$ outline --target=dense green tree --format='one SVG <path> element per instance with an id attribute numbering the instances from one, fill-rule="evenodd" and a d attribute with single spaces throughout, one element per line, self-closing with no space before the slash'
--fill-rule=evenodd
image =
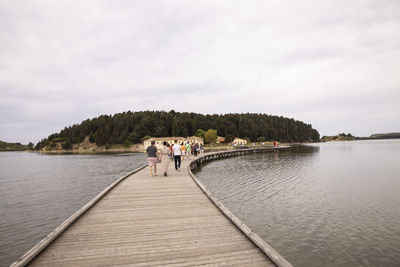
<path id="1" fill-rule="evenodd" d="M 139 143 L 141 140 L 141 138 L 139 134 L 135 132 L 131 132 L 128 136 L 126 140 L 127 140 L 132 143 L 135 144 L 135 143 Z"/>
<path id="2" fill-rule="evenodd" d="M 225 137 L 225 142 L 232 142 L 234 140 L 235 136 L 231 134 L 226 134 Z"/>
<path id="3" fill-rule="evenodd" d="M 91 119 L 84 120 L 82 123 L 66 127 L 58 133 L 51 134 L 49 137 L 42 140 L 36 144 L 35 149 L 41 149 L 52 142 L 56 142 L 60 140 L 69 140 L 73 144 L 82 142 L 86 136 L 89 136 L 89 140 L 99 145 L 126 144 L 130 143 L 133 144 L 141 142 L 141 139 L 146 136 L 162 137 L 173 136 L 180 136 L 184 137 L 194 135 L 203 137 L 204 132 L 199 131 L 202 129 L 215 129 L 221 136 L 225 136 L 227 141 L 231 141 L 236 137 L 247 138 L 253 142 L 259 140 L 287 142 L 310 142 L 319 140 L 319 134 L 317 130 L 313 129 L 311 125 L 292 119 L 264 114 L 259 114 L 251 113 L 241 114 L 205 115 L 201 114 L 184 112 L 182 113 L 171 110 L 170 112 L 158 111 L 125 112 L 112 115 L 104 115 Z"/>
<path id="4" fill-rule="evenodd" d="M 204 135 L 204 139 L 205 143 L 214 144 L 215 144 L 218 136 L 217 134 L 217 130 L 209 129 Z"/>
<path id="5" fill-rule="evenodd" d="M 34 148 L 34 144 L 31 142 L 29 142 L 28 147 L 29 150 L 32 150 Z"/>
<path id="6" fill-rule="evenodd" d="M 203 129 L 197 129 L 194 135 L 198 137 L 204 138 L 205 132 Z"/>

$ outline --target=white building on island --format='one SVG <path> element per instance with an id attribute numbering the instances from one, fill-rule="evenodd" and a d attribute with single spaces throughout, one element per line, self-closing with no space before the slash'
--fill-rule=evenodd
<path id="1" fill-rule="evenodd" d="M 233 145 L 245 145 L 247 144 L 247 140 L 239 138 L 235 138 L 232 142 Z"/>
<path id="2" fill-rule="evenodd" d="M 200 137 L 192 136 L 190 137 L 185 138 L 181 137 L 163 137 L 151 138 L 144 141 L 144 149 L 146 150 L 147 147 L 151 145 L 151 141 L 155 141 L 155 144 L 158 149 L 162 148 L 163 146 L 163 142 L 165 141 L 171 145 L 173 145 L 175 140 L 177 140 L 180 145 L 183 142 L 185 145 L 188 141 L 190 144 L 194 144 L 197 143 L 203 145 L 204 145 L 204 139 Z"/>

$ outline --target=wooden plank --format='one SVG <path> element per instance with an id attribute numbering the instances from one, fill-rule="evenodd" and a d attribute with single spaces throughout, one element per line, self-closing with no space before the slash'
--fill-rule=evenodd
<path id="1" fill-rule="evenodd" d="M 118 179 L 80 209 L 71 216 L 64 222 L 53 231 L 49 234 L 31 249 L 22 256 L 18 261 L 13 263 L 10 267 L 24 266 L 30 262 L 33 259 L 45 248 L 52 242 L 71 225 L 86 212 L 105 195 L 110 191 L 117 185 L 126 178 L 139 171 L 146 166 L 142 166 L 137 169 Z"/>
<path id="2" fill-rule="evenodd" d="M 38 250 L 36 245 L 33 250 L 39 255 L 32 256 L 31 250 L 28 254 L 29 258 L 17 262 L 12 266 L 24 266 L 28 261 L 31 266 L 76 266 L 83 265 L 87 266 L 126 265 L 140 266 L 159 265 L 172 265 L 176 266 L 201 265 L 271 266 L 275 265 L 258 246 L 252 242 L 260 242 L 250 229 L 245 236 L 235 225 L 239 224 L 246 228 L 243 223 L 235 221 L 234 217 L 227 218 L 223 205 L 215 205 L 203 192 L 186 171 L 176 172 L 171 162 L 168 177 L 158 176 L 150 177 L 147 169 L 132 173 L 129 177 L 125 177 L 99 198 L 76 219 L 68 221 L 69 228 L 65 229 L 50 241 L 46 240 L 46 248 Z M 185 170 L 189 165 L 190 161 L 184 160 L 181 170 Z"/>
<path id="3" fill-rule="evenodd" d="M 202 184 L 192 172 L 189 164 L 188 169 L 189 174 L 192 178 L 210 199 L 224 214 L 228 218 L 251 240 L 278 266 L 287 267 L 294 267 L 285 259 L 258 235 L 254 232 L 245 224 L 228 209 Z M 214 153 L 217 158 L 226 156 L 230 156 L 236 154 L 231 151 L 226 151 L 224 152 L 218 152 Z M 257 152 L 263 152 L 263 150 L 272 150 L 269 148 L 264 148 L 266 149 L 244 150 L 252 153 Z M 283 149 L 288 149 L 287 145 L 280 148 Z M 202 159 L 200 158 L 194 161 L 202 161 Z"/>

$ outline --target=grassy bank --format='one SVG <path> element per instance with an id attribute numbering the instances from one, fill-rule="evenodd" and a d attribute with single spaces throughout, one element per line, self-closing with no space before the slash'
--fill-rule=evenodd
<path id="1" fill-rule="evenodd" d="M 29 149 L 30 147 L 27 145 L 23 145 L 20 143 L 9 143 L 2 141 L 0 141 L 0 151 L 25 151 Z"/>

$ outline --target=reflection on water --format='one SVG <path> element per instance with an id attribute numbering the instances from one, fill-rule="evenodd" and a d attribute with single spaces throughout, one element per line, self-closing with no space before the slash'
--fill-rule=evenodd
<path id="1" fill-rule="evenodd" d="M 0 252 L 0 266 L 8 266 L 80 208 L 118 178 L 146 163 L 144 153 L 88 155 L 49 155 L 21 152 L 1 152 L 0 157 Z"/>
<path id="2" fill-rule="evenodd" d="M 305 146 L 296 146 L 289 152 L 281 152 L 274 154 L 260 154 L 248 155 L 212 162 L 206 165 L 196 175 L 213 194 L 290 262 L 297 266 L 398 266 L 400 262 L 400 164 L 400 140 L 385 140 L 383 141 L 369 141 L 328 143 Z"/>

